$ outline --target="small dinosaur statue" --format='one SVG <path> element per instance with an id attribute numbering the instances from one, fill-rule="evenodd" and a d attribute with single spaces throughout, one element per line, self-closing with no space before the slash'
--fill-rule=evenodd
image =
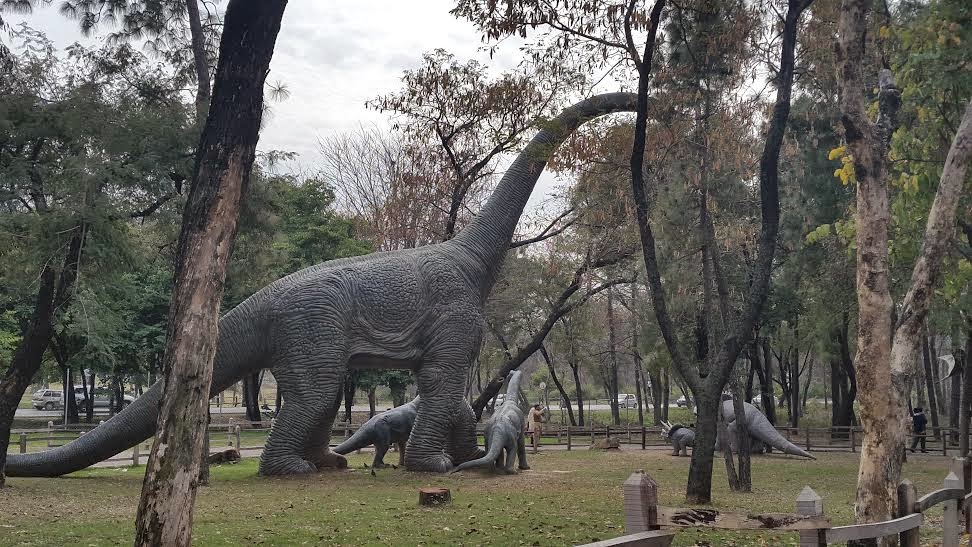
<path id="1" fill-rule="evenodd" d="M 353 435 L 333 449 L 336 454 L 344 455 L 373 444 L 375 448 L 375 454 L 372 467 L 378 469 L 388 467 L 382 460 L 393 443 L 398 444 L 399 454 L 399 465 L 404 465 L 405 446 L 415 421 L 420 397 L 417 397 L 410 402 L 374 416 L 362 425 Z"/>
<path id="2" fill-rule="evenodd" d="M 512 474 L 518 472 L 514 467 L 514 459 L 518 458 L 520 471 L 528 469 L 523 431 L 525 423 L 526 402 L 520 391 L 521 371 L 512 371 L 508 379 L 508 385 L 504 403 L 498 408 L 485 424 L 484 433 L 487 452 L 483 457 L 460 464 L 452 472 L 456 472 L 475 467 L 486 467 L 495 468 L 496 464 L 502 461 L 505 473 Z M 505 449 L 505 461 L 501 459 Z"/>
<path id="3" fill-rule="evenodd" d="M 695 437 L 695 433 L 691 426 L 684 426 L 680 424 L 673 424 L 662 421 L 663 434 L 668 438 L 673 447 L 673 456 L 688 456 L 687 447 L 694 447 Z"/>

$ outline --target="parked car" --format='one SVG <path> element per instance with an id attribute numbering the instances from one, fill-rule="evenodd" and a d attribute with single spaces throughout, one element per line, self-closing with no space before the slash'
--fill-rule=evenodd
<path id="1" fill-rule="evenodd" d="M 676 406 L 680 408 L 685 407 L 687 407 L 687 400 L 685 396 L 684 395 L 679 397 L 676 401 Z"/>
<path id="2" fill-rule="evenodd" d="M 617 399 L 617 404 L 619 408 L 637 408 L 637 400 L 635 394 L 618 394 Z"/>
<path id="3" fill-rule="evenodd" d="M 110 408 L 112 394 L 110 390 L 103 388 L 96 388 L 94 391 L 93 408 Z M 83 386 L 74 386 L 76 402 L 80 408 L 86 401 Z M 126 407 L 134 401 L 134 397 L 127 395 L 123 395 L 122 409 Z"/>
<path id="4" fill-rule="evenodd" d="M 33 407 L 38 410 L 47 410 L 49 411 L 63 408 L 63 393 L 59 390 L 43 389 L 33 393 L 31 401 Z"/>

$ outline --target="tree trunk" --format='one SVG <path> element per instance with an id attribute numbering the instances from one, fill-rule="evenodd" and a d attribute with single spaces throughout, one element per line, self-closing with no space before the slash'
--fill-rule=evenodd
<path id="1" fill-rule="evenodd" d="M 85 386 L 85 402 L 86 422 L 90 424 L 94 419 L 94 395 L 96 380 L 96 373 L 92 371 L 88 379 L 88 383 Z"/>
<path id="2" fill-rule="evenodd" d="M 719 394 L 712 396 L 699 397 L 697 401 L 696 437 L 691 459 L 686 492 L 686 501 L 691 504 L 709 504 L 711 500 L 712 469 L 717 429 L 717 422 L 719 418 L 718 406 Z"/>
<path id="3" fill-rule="evenodd" d="M 74 374 L 72 369 L 68 366 L 66 384 L 67 386 L 66 403 L 68 423 L 75 424 L 80 422 L 78 407 L 74 387 Z"/>
<path id="4" fill-rule="evenodd" d="M 896 496 L 907 432 L 905 407 L 909 380 L 919 346 L 919 339 L 941 260 L 954 232 L 955 214 L 972 146 L 972 102 L 968 106 L 947 157 L 933 205 L 929 212 L 922 247 L 913 269 L 910 286 L 900 308 L 900 314 L 892 332 L 892 306 L 889 283 L 888 232 L 890 213 L 886 167 L 887 144 L 896 125 L 896 113 L 900 97 L 889 70 L 882 70 L 879 77 L 879 115 L 875 124 L 870 121 L 867 110 L 864 48 L 869 0 L 844 0 L 840 11 L 837 52 L 841 115 L 849 152 L 853 158 L 857 191 L 856 230 L 857 251 L 858 341 L 856 365 L 861 400 L 860 418 L 864 431 L 855 508 L 856 519 L 860 524 L 888 520 L 896 513 Z"/>
<path id="5" fill-rule="evenodd" d="M 575 397 L 577 405 L 577 422 L 582 428 L 585 424 L 583 391 L 581 381 L 579 375 L 579 364 L 576 360 L 575 349 L 573 345 L 573 341 L 569 341 L 569 359 L 568 364 L 571 369 L 574 382 L 575 392 Z"/>
<path id="6" fill-rule="evenodd" d="M 205 49 L 205 38 L 202 28 L 198 4 L 198 0 L 186 0 L 187 16 L 189 21 L 191 45 L 197 82 L 197 89 L 195 102 L 196 106 L 197 122 L 200 126 L 206 118 L 210 101 L 211 93 L 209 63 Z"/>
<path id="7" fill-rule="evenodd" d="M 548 369 L 549 374 L 557 389 L 564 407 L 566 408 L 570 425 L 576 426 L 575 418 L 570 398 L 556 373 L 556 371 L 551 358 L 544 345 L 540 349 L 541 354 L 544 359 Z"/>
<path id="8" fill-rule="evenodd" d="M 972 371 L 972 315 L 966 315 L 965 320 L 966 327 L 965 346 L 961 353 L 956 352 L 956 362 L 961 358 L 964 370 L 961 398 L 961 411 L 959 423 L 959 432 L 960 457 L 969 457 L 970 443 L 970 414 L 972 414 Z"/>
<path id="9" fill-rule="evenodd" d="M 936 410 L 940 418 L 946 414 L 946 403 L 947 399 L 946 384 L 942 381 L 941 364 L 937 357 L 937 353 L 935 343 L 935 337 L 928 334 L 927 325 L 924 329 L 923 344 L 927 344 L 929 360 L 933 378 L 933 383 L 936 393 Z"/>
<path id="10" fill-rule="evenodd" d="M 950 437 L 950 442 L 956 445 L 959 441 L 959 425 L 961 402 L 962 378 L 966 371 L 962 367 L 962 362 L 956 358 L 955 365 L 959 371 L 952 375 L 950 379 L 951 386 L 950 393 L 949 424 L 951 428 Z"/>
<path id="11" fill-rule="evenodd" d="M 805 414 L 805 410 L 807 405 L 809 389 L 813 379 L 813 372 L 816 359 L 816 355 L 811 355 L 806 380 L 804 384 L 802 400 L 800 407 L 801 407 L 801 414 Z"/>
<path id="12" fill-rule="evenodd" d="M 613 424 L 619 426 L 621 422 L 618 404 L 618 363 L 616 349 L 616 332 L 615 315 L 613 309 L 613 290 L 609 289 L 607 292 L 607 313 L 609 336 L 609 369 L 606 375 L 605 384 L 607 388 Z"/>
<path id="13" fill-rule="evenodd" d="M 940 429 L 939 406 L 937 402 L 937 395 L 932 367 L 933 365 L 930 356 L 930 352 L 927 337 L 921 336 L 921 358 L 923 363 L 924 375 L 927 388 L 928 402 L 928 409 L 933 432 L 935 439 L 940 439 Z"/>
<path id="14" fill-rule="evenodd" d="M 355 393 L 357 389 L 357 371 L 350 371 L 346 374 L 344 386 L 344 393 L 343 397 L 344 401 L 345 413 L 344 421 L 349 424 L 352 419 L 352 412 Z"/>
<path id="15" fill-rule="evenodd" d="M 219 309 L 228 261 L 236 234 L 238 213 L 254 159 L 263 109 L 263 88 L 286 0 L 264 0 L 260 2 L 230 1 L 226 10 L 212 104 L 198 147 L 192 187 L 184 210 L 168 324 L 162 399 L 155 440 L 149 458 L 136 520 L 136 545 L 187 545 L 191 544 L 192 512 L 201 462 L 218 330 Z"/>
<path id="16" fill-rule="evenodd" d="M 262 418 L 259 401 L 259 397 L 262 381 L 262 371 L 257 371 L 243 377 L 243 398 L 246 411 L 246 420 L 252 422 L 260 422 Z"/>
<path id="17" fill-rule="evenodd" d="M 377 387 L 372 385 L 368 388 L 367 392 L 367 396 L 369 405 L 369 419 L 375 416 L 376 412 L 376 391 Z"/>

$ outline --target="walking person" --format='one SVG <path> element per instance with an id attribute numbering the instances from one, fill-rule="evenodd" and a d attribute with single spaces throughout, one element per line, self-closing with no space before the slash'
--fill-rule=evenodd
<path id="1" fill-rule="evenodd" d="M 921 453 L 927 453 L 926 446 L 925 432 L 927 423 L 927 419 L 923 412 L 923 408 L 919 407 L 912 410 L 912 425 L 913 441 L 911 447 L 911 451 L 913 454 L 920 441 L 921 447 Z"/>
<path id="2" fill-rule="evenodd" d="M 534 454 L 538 453 L 540 437 L 542 430 L 542 424 L 545 420 L 545 414 L 540 404 L 538 403 L 531 408 L 529 415 L 529 421 L 531 425 L 531 430 L 533 449 Z"/>

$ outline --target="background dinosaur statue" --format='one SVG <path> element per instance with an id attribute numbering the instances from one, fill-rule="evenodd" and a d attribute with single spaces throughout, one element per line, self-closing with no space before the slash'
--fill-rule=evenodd
<path id="1" fill-rule="evenodd" d="M 524 436 L 525 416 L 527 409 L 526 399 L 520 390 L 521 372 L 513 370 L 508 379 L 508 385 L 504 402 L 485 423 L 484 432 L 486 453 L 483 457 L 462 463 L 455 468 L 455 472 L 475 467 L 485 467 L 494 468 L 505 451 L 505 458 L 503 468 L 506 473 L 512 474 L 517 472 L 513 462 L 518 459 L 520 470 L 530 469 L 527 463 Z"/>
<path id="2" fill-rule="evenodd" d="M 811 454 L 787 440 L 756 407 L 748 403 L 744 403 L 746 426 L 751 437 L 787 454 L 805 457 L 811 459 L 815 459 Z M 723 418 L 726 422 L 730 448 L 735 452 L 737 440 L 734 409 L 732 400 L 723 401 L 721 410 Z M 721 444 L 721 438 L 717 444 Z"/>
<path id="3" fill-rule="evenodd" d="M 626 92 L 594 96 L 571 106 L 545 124 L 510 166 L 479 215 L 453 239 L 439 244 L 330 261 L 295 272 L 263 288 L 221 318 L 211 394 L 220 393 L 247 374 L 269 367 L 285 400 L 260 460 L 260 474 L 269 475 L 304 473 L 346 465 L 344 457 L 329 451 L 329 433 L 340 402 L 344 375 L 348 368 L 368 367 L 413 369 L 421 399 L 406 450 L 405 467 L 413 471 L 447 472 L 456 464 L 478 457 L 474 415 L 463 397 L 468 370 L 478 353 L 483 333 L 483 306 L 492 289 L 524 207 L 551 154 L 577 127 L 596 116 L 635 109 L 637 96 Z M 43 453 L 9 456 L 6 472 L 11 476 L 57 476 L 81 469 L 110 457 L 151 436 L 155 431 L 161 386 L 156 384 L 118 415 L 72 443 Z"/>
<path id="4" fill-rule="evenodd" d="M 673 456 L 688 456 L 687 447 L 694 447 L 695 437 L 695 433 L 691 426 L 684 426 L 680 424 L 672 424 L 662 421 L 663 434 L 669 439 L 673 447 Z"/>
<path id="5" fill-rule="evenodd" d="M 420 396 L 410 402 L 377 415 L 368 420 L 350 437 L 335 448 L 334 452 L 341 455 L 347 454 L 373 444 L 376 448 L 372 468 L 386 468 L 383 458 L 393 443 L 398 444 L 399 456 L 399 465 L 404 464 L 405 446 L 413 426 L 417 413 Z"/>

